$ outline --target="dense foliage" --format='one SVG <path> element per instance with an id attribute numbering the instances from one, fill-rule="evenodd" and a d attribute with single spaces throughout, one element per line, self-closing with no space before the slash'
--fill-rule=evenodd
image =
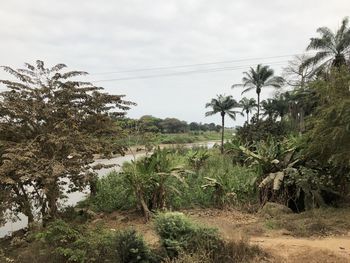
<path id="1" fill-rule="evenodd" d="M 99 153 L 109 155 L 117 152 L 122 153 L 126 148 L 113 142 L 112 136 L 121 136 L 121 130 L 114 125 L 111 116 L 123 116 L 133 103 L 123 100 L 123 96 L 106 94 L 101 92 L 102 88 L 95 87 L 90 83 L 71 79 L 88 73 L 77 71 L 61 72 L 67 66 L 59 64 L 51 68 L 45 68 L 43 61 L 37 61 L 36 65 L 25 64 L 27 68 L 15 70 L 9 67 L 3 68 L 18 81 L 0 80 L 8 89 L 0 93 L 0 168 L 1 210 L 8 209 L 15 213 L 21 212 L 27 216 L 30 223 L 34 221 L 35 214 L 44 220 L 57 217 L 58 201 L 69 191 L 82 190 L 87 184 L 91 184 L 94 192 L 93 182 L 96 176 L 91 165 L 94 160 L 94 155 Z"/>

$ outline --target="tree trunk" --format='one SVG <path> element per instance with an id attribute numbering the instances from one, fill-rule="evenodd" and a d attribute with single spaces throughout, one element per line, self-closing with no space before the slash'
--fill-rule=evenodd
<path id="1" fill-rule="evenodd" d="M 32 211 L 32 207 L 30 201 L 26 192 L 23 185 L 21 184 L 20 183 L 20 187 L 22 194 L 20 193 L 19 189 L 16 188 L 18 187 L 13 187 L 13 189 L 16 194 L 19 201 L 18 203 L 21 208 L 22 212 L 28 217 L 28 225 L 30 226 L 34 221 L 34 216 Z"/>
<path id="2" fill-rule="evenodd" d="M 247 124 L 249 124 L 249 111 L 246 111 L 247 119 Z"/>
<path id="3" fill-rule="evenodd" d="M 151 217 L 151 213 L 143 197 L 143 194 L 139 192 L 137 194 L 137 198 L 143 214 L 145 218 L 146 221 L 149 221 Z"/>
<path id="4" fill-rule="evenodd" d="M 260 113 L 260 91 L 257 91 L 258 98 L 257 101 L 257 121 L 259 121 Z"/>
<path id="5" fill-rule="evenodd" d="M 92 197 L 96 196 L 97 190 L 97 186 L 98 178 L 95 174 L 89 181 L 90 192 L 90 196 L 92 196 Z"/>
<path id="6" fill-rule="evenodd" d="M 48 207 L 47 215 L 45 217 L 43 214 L 43 221 L 49 221 L 55 219 L 57 216 L 58 210 L 57 205 L 57 201 L 59 197 L 60 194 L 59 187 L 57 184 L 57 182 L 54 182 L 53 184 L 49 186 L 48 192 L 46 194 L 47 203 Z"/>
<path id="7" fill-rule="evenodd" d="M 222 120 L 222 127 L 221 142 L 221 152 L 223 155 L 224 149 L 224 121 L 225 113 L 223 112 L 221 112 Z"/>

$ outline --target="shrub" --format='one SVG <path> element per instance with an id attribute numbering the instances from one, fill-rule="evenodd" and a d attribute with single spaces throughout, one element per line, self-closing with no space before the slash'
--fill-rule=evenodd
<path id="1" fill-rule="evenodd" d="M 255 141 L 266 140 L 267 138 L 272 136 L 277 138 L 281 138 L 289 132 L 288 125 L 285 121 L 279 121 L 277 122 L 269 118 L 265 120 L 259 120 L 258 122 L 254 121 L 253 123 L 249 124 L 245 123 L 243 127 L 238 128 L 236 135 L 242 142 L 250 144 L 254 143 Z"/>
<path id="2" fill-rule="evenodd" d="M 77 262 L 81 263 L 90 262 L 104 262 L 108 260 L 115 260 L 115 253 L 113 248 L 114 244 L 115 234 L 109 232 L 100 228 L 92 230 L 88 230 L 82 227 L 80 228 L 72 226 L 61 220 L 56 220 L 48 225 L 45 230 L 36 234 L 36 239 L 40 241 L 42 245 L 42 250 L 52 255 L 51 262 Z"/>
<path id="3" fill-rule="evenodd" d="M 213 263 L 230 263 L 234 262 L 241 263 L 251 262 L 252 259 L 256 258 L 267 257 L 268 255 L 261 250 L 257 245 L 250 245 L 246 240 L 242 239 L 238 241 L 226 241 L 220 240 L 220 245 L 217 246 L 217 249 L 213 250 L 210 257 Z"/>
<path id="4" fill-rule="evenodd" d="M 135 230 L 130 229 L 118 233 L 116 239 L 116 244 L 117 258 L 118 262 L 123 263 L 129 263 L 142 262 L 144 263 L 152 261 L 152 257 L 151 252 L 141 236 L 137 234 Z"/>
<path id="5" fill-rule="evenodd" d="M 212 262 L 217 263 L 242 262 L 247 262 L 251 259 L 265 254 L 256 246 L 252 246 L 245 240 L 227 242 L 220 238 L 217 229 L 200 226 L 194 223 L 184 215 L 181 213 L 173 212 L 171 213 L 162 213 L 157 215 L 155 219 L 155 228 L 161 239 L 162 244 L 166 250 L 169 258 L 166 262 L 182 263 L 187 262 Z"/>
<path id="6" fill-rule="evenodd" d="M 95 196 L 91 200 L 96 210 L 106 212 L 110 212 L 121 209 L 127 209 L 135 206 L 136 202 L 132 194 L 132 192 L 123 173 L 112 172 L 107 175 L 99 179 L 97 183 L 97 191 Z"/>
<path id="7" fill-rule="evenodd" d="M 212 263 L 212 261 L 209 256 L 205 254 L 205 252 L 202 253 L 200 252 L 196 253 L 180 253 L 178 257 L 173 259 L 168 258 L 164 260 L 164 263 Z"/>
<path id="8" fill-rule="evenodd" d="M 162 244 L 166 250 L 169 257 L 173 258 L 179 255 L 179 253 L 186 251 L 187 252 L 195 252 L 201 248 L 205 250 L 210 250 L 214 248 L 219 237 L 216 229 L 210 228 L 201 227 L 195 224 L 191 221 L 184 215 L 181 213 L 175 212 L 170 213 L 161 213 L 156 216 L 155 221 L 155 225 L 156 231 L 160 237 Z"/>

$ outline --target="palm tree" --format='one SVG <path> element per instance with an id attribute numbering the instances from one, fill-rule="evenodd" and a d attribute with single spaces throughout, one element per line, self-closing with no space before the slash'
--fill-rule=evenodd
<path id="1" fill-rule="evenodd" d="M 343 18 L 341 27 L 335 32 L 331 32 L 333 31 L 326 27 L 317 28 L 317 32 L 321 35 L 317 38 L 311 38 L 310 43 L 306 50 L 317 50 L 318 52 L 312 57 L 306 60 L 302 65 L 302 67 L 306 67 L 310 65 L 319 64 L 317 71 L 319 71 L 330 66 L 339 67 L 346 64 L 347 60 L 346 56 L 349 55 L 350 49 L 350 30 L 348 26 L 349 21 L 348 18 Z"/>
<path id="2" fill-rule="evenodd" d="M 261 105 L 264 112 L 262 115 L 267 116 L 271 119 L 276 120 L 278 116 L 282 119 L 288 113 L 289 109 L 289 93 L 284 93 L 277 95 L 271 99 L 272 98 L 262 101 Z"/>
<path id="3" fill-rule="evenodd" d="M 224 133 L 225 116 L 226 114 L 231 118 L 234 120 L 236 119 L 236 113 L 241 113 L 238 111 L 236 111 L 232 109 L 240 107 L 236 100 L 233 99 L 232 96 L 218 95 L 217 98 L 213 98 L 210 102 L 205 105 L 206 108 L 212 108 L 212 110 L 205 113 L 206 116 L 211 116 L 220 113 L 220 114 L 222 118 L 222 126 L 221 147 L 221 153 L 223 153 L 223 149 Z"/>
<path id="4" fill-rule="evenodd" d="M 263 116 L 268 116 L 268 118 L 273 120 L 277 118 L 278 114 L 277 110 L 276 109 L 276 101 L 274 99 L 268 98 L 270 99 L 264 100 L 261 103 L 261 104 L 263 112 Z"/>
<path id="5" fill-rule="evenodd" d="M 232 88 L 240 86 L 245 88 L 242 93 L 243 94 L 255 88 L 257 95 L 257 117 L 259 121 L 260 107 L 260 95 L 262 88 L 266 87 L 270 87 L 279 88 L 283 85 L 284 79 L 278 76 L 274 76 L 274 71 L 267 66 L 268 65 L 264 66 L 259 63 L 255 69 L 251 67 L 249 71 L 242 73 L 245 75 L 242 79 L 243 84 L 236 84 L 232 85 Z"/>
<path id="6" fill-rule="evenodd" d="M 247 99 L 249 98 L 243 97 L 239 102 L 242 108 L 242 112 L 245 112 L 247 117 L 247 125 L 249 122 L 249 112 L 250 114 L 255 107 L 256 109 L 257 104 L 255 99 L 253 98 Z"/>

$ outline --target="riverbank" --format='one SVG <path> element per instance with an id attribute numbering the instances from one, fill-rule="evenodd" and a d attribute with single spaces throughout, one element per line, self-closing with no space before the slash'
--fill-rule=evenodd
<path id="1" fill-rule="evenodd" d="M 350 208 L 318 209 L 298 214 L 280 214 L 271 218 L 267 218 L 258 213 L 249 213 L 232 209 L 196 209 L 182 210 L 181 212 L 195 222 L 199 224 L 218 229 L 221 237 L 228 241 L 238 242 L 242 240 L 252 246 L 257 246 L 263 251 L 265 256 L 248 262 L 254 263 L 263 262 L 278 263 L 282 262 L 291 263 L 307 262 L 314 263 L 344 263 L 350 261 L 350 227 L 349 223 L 350 215 Z M 155 230 L 154 221 L 145 222 L 143 217 L 134 211 L 117 211 L 112 213 L 99 213 L 84 223 L 87 229 L 99 229 L 108 233 L 117 233 L 131 227 L 137 231 L 152 249 L 159 249 L 161 242 Z M 2 247 L 7 256 L 12 259 L 20 259 L 14 262 L 43 262 L 34 260 L 35 254 L 32 253 L 38 249 L 39 242 L 29 238 L 18 236 L 15 241 L 7 240 L 1 240 Z M 281 223 L 279 227 L 272 227 L 271 220 Z M 295 229 L 302 227 L 310 231 L 301 233 Z M 323 227 L 314 227 L 317 225 L 322 224 Z M 288 220 L 289 224 L 281 224 Z M 242 250 L 242 254 L 248 252 Z"/>
<path id="2" fill-rule="evenodd" d="M 95 157 L 95 164 L 109 165 L 107 166 L 114 165 L 107 168 L 103 168 L 97 171 L 99 179 L 104 176 L 113 171 L 119 171 L 123 163 L 132 161 L 143 156 L 147 153 L 151 153 L 150 149 L 146 150 L 144 146 L 133 146 L 128 149 L 123 156 L 119 155 L 116 155 L 108 159 Z M 27 225 L 27 218 L 22 214 L 19 215 L 19 220 L 12 222 L 10 219 L 4 226 L 0 227 L 0 238 L 10 234 L 13 232 L 26 227 Z M 85 199 L 89 193 L 89 189 L 83 190 L 85 191 L 68 193 L 66 198 L 62 202 L 61 207 L 74 206 L 79 202 Z M 162 144 L 158 145 L 161 149 L 166 148 L 183 147 L 187 148 L 198 147 L 203 147 L 212 148 L 215 144 L 219 144 L 221 141 L 207 141 L 205 142 L 188 143 L 178 144 Z"/>
<path id="3" fill-rule="evenodd" d="M 172 134 L 168 133 L 154 133 L 136 134 L 132 134 L 122 139 L 121 143 L 130 147 L 140 145 L 152 145 L 173 144 L 182 144 L 203 142 L 210 141 L 221 141 L 221 132 L 209 131 L 206 132 L 200 131 L 197 132 L 175 133 Z M 224 139 L 227 140 L 232 139 L 233 135 L 233 131 L 234 130 L 230 129 L 225 130 Z"/>

